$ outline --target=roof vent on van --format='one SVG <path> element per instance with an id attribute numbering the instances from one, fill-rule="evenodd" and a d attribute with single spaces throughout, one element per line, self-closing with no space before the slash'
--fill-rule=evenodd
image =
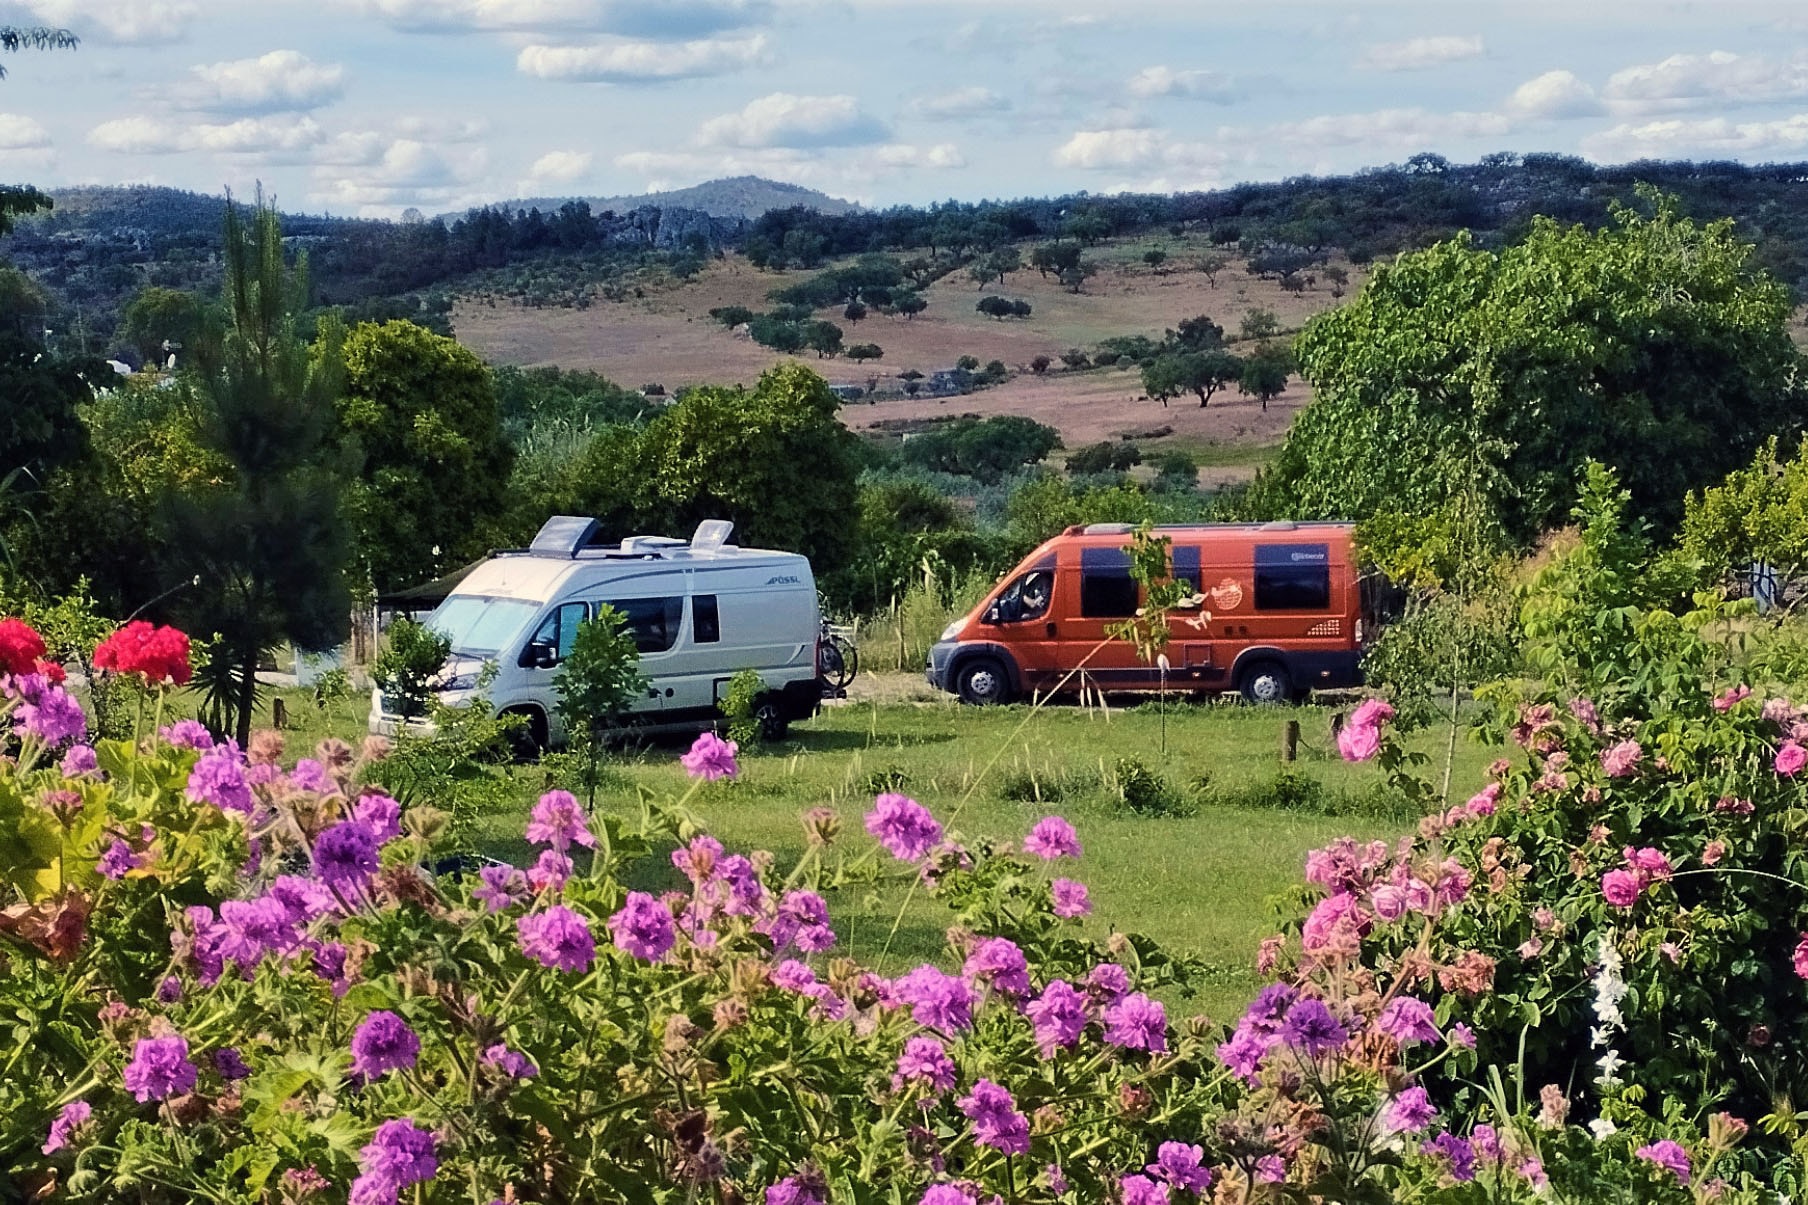
<path id="1" fill-rule="evenodd" d="M 1281 520 L 1266 522 L 1261 525 L 1260 530 L 1267 531 L 1294 531 L 1298 529 L 1298 525 L 1294 521 Z"/>
<path id="2" fill-rule="evenodd" d="M 690 546 L 693 552 L 713 552 L 726 545 L 733 531 L 733 521 L 715 519 L 700 522 L 691 539 Z"/>
<path id="3" fill-rule="evenodd" d="M 633 555 L 658 555 L 665 550 L 686 547 L 686 542 L 680 539 L 658 536 L 631 536 L 623 539 L 620 544 L 621 553 Z"/>
<path id="4" fill-rule="evenodd" d="M 1095 523 L 1084 527 L 1082 534 L 1089 535 L 1118 535 L 1129 534 L 1135 530 L 1134 525 L 1126 523 Z"/>
<path id="5" fill-rule="evenodd" d="M 531 553 L 542 555 L 575 557 L 578 551 L 590 544 L 600 525 L 596 518 L 575 516 L 554 516 L 546 521 L 528 548 Z"/>

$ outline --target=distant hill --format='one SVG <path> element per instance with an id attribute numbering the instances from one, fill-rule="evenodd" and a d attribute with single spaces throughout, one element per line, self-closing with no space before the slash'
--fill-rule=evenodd
<path id="1" fill-rule="evenodd" d="M 602 197 L 545 197 L 527 198 L 501 203 L 508 208 L 537 208 L 551 212 L 570 200 L 587 200 L 593 212 L 622 212 L 646 206 L 697 210 L 719 218 L 755 219 L 771 210 L 803 206 L 827 215 L 843 215 L 860 211 L 859 205 L 802 186 L 749 175 L 710 181 L 688 188 L 634 196 Z"/>

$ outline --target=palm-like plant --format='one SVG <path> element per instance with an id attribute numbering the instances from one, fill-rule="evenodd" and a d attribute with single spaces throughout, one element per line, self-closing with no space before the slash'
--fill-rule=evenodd
<path id="1" fill-rule="evenodd" d="M 36 27 L 19 27 L 0 24 L 0 51 L 15 52 L 25 49 L 75 49 L 79 44 L 79 38 L 67 29 L 40 26 Z M 4 66 L 0 66 L 0 79 L 7 75 Z"/>

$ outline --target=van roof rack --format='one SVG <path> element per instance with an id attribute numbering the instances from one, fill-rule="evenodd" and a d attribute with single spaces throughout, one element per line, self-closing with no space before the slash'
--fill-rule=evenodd
<path id="1" fill-rule="evenodd" d="M 1330 528 L 1347 529 L 1355 526 L 1351 522 L 1339 520 L 1280 520 L 1263 522 L 1244 522 L 1155 524 L 1151 530 L 1160 532 L 1241 531 L 1247 532 L 1274 531 L 1278 532 Z M 1137 525 L 1125 523 L 1095 523 L 1066 527 L 1061 534 L 1065 536 L 1100 535 L 1123 535 L 1133 533 Z"/>
<path id="2" fill-rule="evenodd" d="M 728 520 L 706 520 L 700 523 L 690 540 L 654 535 L 635 535 L 622 538 L 618 545 L 605 544 L 599 538 L 602 524 L 596 518 L 577 516 L 553 516 L 546 521 L 526 549 L 496 549 L 496 556 L 530 556 L 568 559 L 593 558 L 656 559 L 682 551 L 688 553 L 707 553 L 734 546 L 728 543 L 734 524 Z"/>

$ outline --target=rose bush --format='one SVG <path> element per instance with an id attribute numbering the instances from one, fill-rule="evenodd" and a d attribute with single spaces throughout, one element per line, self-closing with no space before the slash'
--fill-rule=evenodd
<path id="1" fill-rule="evenodd" d="M 688 810 L 695 795 L 738 773 L 734 750 L 706 734 L 689 755 L 690 794 L 625 823 L 551 791 L 527 820 L 533 863 L 430 874 L 443 816 L 381 792 L 382 747 L 328 743 L 290 766 L 274 733 L 241 750 L 186 722 L 128 741 L 84 745 L 51 686 L 27 675 L 4 684 L 19 757 L 0 768 L 1 862 L 9 902 L 0 993 L 8 1040 L 0 1067 L 0 1161 L 25 1193 L 92 1201 L 681 1201 L 959 1205 L 986 1202 L 1504 1201 L 1586 1184 L 1585 1199 L 1682 1201 L 1711 1183 L 1719 1199 L 1758 1201 L 1758 1180 L 1729 1157 L 1742 1124 L 1619 1106 L 1623 1132 L 1598 1143 L 1561 1089 L 1530 1106 L 1511 1060 L 1479 1061 L 1505 1039 L 1459 1021 L 1497 992 L 1491 872 L 1438 830 L 1396 848 L 1343 843 L 1312 855 L 1307 876 L 1321 892 L 1293 952 L 1281 938 L 1263 947 L 1261 965 L 1280 976 L 1233 1027 L 1172 1013 L 1197 968 L 1132 935 L 1090 936 L 1078 834 L 1058 816 L 1042 819 L 1020 843 L 967 840 L 910 798 L 884 795 L 863 820 L 873 843 L 848 848 L 833 810 L 805 814 L 806 850 L 795 867 L 722 848 Z M 947 958 L 887 977 L 845 955 L 823 892 L 893 879 L 950 909 Z M 1369 708 L 1348 753 L 1409 764 L 1383 737 L 1386 708 Z M 1673 891 L 1683 872 L 1634 856 L 1651 893 Z M 1468 805 L 1459 825 L 1500 819 L 1499 800 Z"/>

